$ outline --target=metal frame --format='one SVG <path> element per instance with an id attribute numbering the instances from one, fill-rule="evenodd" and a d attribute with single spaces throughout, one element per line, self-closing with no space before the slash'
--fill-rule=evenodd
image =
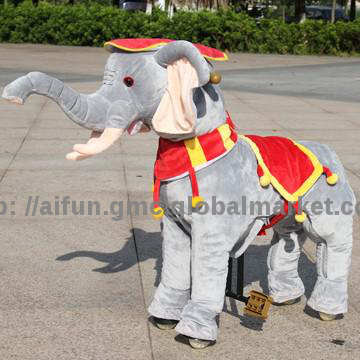
<path id="1" fill-rule="evenodd" d="M 238 301 L 245 303 L 244 312 L 245 315 L 253 316 L 265 320 L 268 316 L 270 307 L 272 303 L 272 298 L 258 291 L 253 290 L 249 292 L 249 297 L 244 296 L 244 254 L 238 258 L 234 258 L 230 257 L 228 264 L 228 272 L 225 295 Z M 235 293 L 233 290 L 233 286 L 234 278 L 233 280 L 234 270 L 235 265 L 236 267 L 236 282 Z"/>
<path id="2" fill-rule="evenodd" d="M 225 296 L 229 297 L 242 302 L 247 303 L 248 297 L 244 297 L 244 254 L 239 257 L 240 258 L 235 258 L 229 257 L 228 268 L 228 274 L 227 278 Z M 235 291 L 233 291 L 233 269 L 236 268 L 236 282 Z"/>

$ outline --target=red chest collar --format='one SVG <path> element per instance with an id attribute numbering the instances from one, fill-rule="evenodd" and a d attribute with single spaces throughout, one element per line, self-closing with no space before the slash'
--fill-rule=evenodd
<path id="1" fill-rule="evenodd" d="M 234 125 L 228 115 L 227 122 L 211 132 L 203 135 L 186 140 L 177 142 L 161 138 L 159 140 L 159 145 L 154 170 L 154 202 L 159 201 L 159 196 L 161 181 L 187 173 L 189 174 L 192 187 L 193 205 L 202 200 L 199 195 L 199 191 L 195 173 L 197 168 L 206 164 L 206 163 L 219 157 L 233 148 L 237 140 L 237 135 L 234 129 Z"/>

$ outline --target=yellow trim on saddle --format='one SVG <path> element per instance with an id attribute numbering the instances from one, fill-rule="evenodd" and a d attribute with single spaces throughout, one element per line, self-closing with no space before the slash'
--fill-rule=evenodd
<path id="1" fill-rule="evenodd" d="M 314 154 L 307 148 L 302 145 L 297 143 L 294 141 L 290 139 L 299 149 L 307 155 L 311 162 L 314 168 L 313 172 L 310 176 L 294 194 L 294 196 L 298 197 L 303 195 L 309 190 L 322 174 L 323 172 L 323 167 L 322 165 Z"/>
<path id="2" fill-rule="evenodd" d="M 185 146 L 191 162 L 192 166 L 196 167 L 205 163 L 208 161 L 206 157 L 204 149 L 202 147 L 198 137 L 195 137 L 184 141 Z M 227 151 L 231 150 L 235 144 L 233 140 L 230 138 L 231 134 L 231 130 L 229 124 L 224 124 L 215 129 L 218 131 L 224 146 Z"/>
<path id="3" fill-rule="evenodd" d="M 292 194 L 286 191 L 279 181 L 273 176 L 263 160 L 260 152 L 256 144 L 250 139 L 243 135 L 238 135 L 249 144 L 254 152 L 257 159 L 258 163 L 261 167 L 266 177 L 269 177 L 272 185 L 280 194 L 284 198 L 288 201 L 294 202 L 298 202 L 298 197 L 303 196 L 313 185 L 323 173 L 323 167 L 315 155 L 307 148 L 302 145 L 297 143 L 291 139 L 290 139 L 301 151 L 307 155 L 311 162 L 314 168 L 313 172 L 303 184 Z"/>

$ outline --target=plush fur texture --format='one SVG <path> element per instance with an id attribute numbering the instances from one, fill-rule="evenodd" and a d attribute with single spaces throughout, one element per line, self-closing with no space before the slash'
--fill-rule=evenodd
<path id="1" fill-rule="evenodd" d="M 163 249 L 163 265 L 160 285 L 149 308 L 149 313 L 158 318 L 180 320 L 176 328 L 179 333 L 196 338 L 213 340 L 217 338 L 216 316 L 222 311 L 229 253 L 242 253 L 255 236 L 264 219 L 270 215 L 251 214 L 248 204 L 246 214 L 241 204 L 243 195 L 249 201 L 268 201 L 272 206 L 281 197 L 272 187 L 262 188 L 259 183 L 256 158 L 249 145 L 241 139 L 226 156 L 197 172 L 197 178 L 201 194 L 211 209 L 205 216 L 197 213 L 181 215 L 178 210 L 169 211 L 168 204 L 175 201 L 185 201 L 192 195 L 188 177 L 166 182 L 161 187 L 161 202 L 165 205 L 166 214 L 162 221 Z M 6 99 L 23 103 L 31 93 L 45 95 L 54 100 L 73 121 L 87 128 L 100 131 L 107 129 L 127 129 L 136 121 L 142 121 L 152 129 L 152 119 L 168 87 L 166 67 L 183 58 L 187 59 L 196 70 L 200 86 L 192 90 L 192 100 L 196 115 L 192 131 L 184 133 L 159 132 L 160 136 L 178 141 L 211 131 L 225 122 L 226 116 L 222 95 L 218 87 L 208 83 L 211 66 L 189 42 L 179 41 L 165 46 L 156 52 L 144 53 L 113 53 L 106 64 L 103 83 L 99 90 L 91 95 L 79 94 L 58 80 L 41 73 L 31 73 L 14 81 L 5 88 L 3 95 Z M 347 312 L 347 280 L 351 259 L 352 233 L 352 215 L 317 215 L 308 212 L 308 219 L 302 224 L 296 223 L 292 215 L 276 225 L 268 260 L 270 294 L 278 303 L 303 295 L 304 288 L 297 271 L 300 250 L 305 236 L 309 236 L 318 245 L 318 279 L 307 305 L 315 309 L 332 315 Z M 329 186 L 323 175 L 305 196 L 304 201 L 324 201 L 329 197 L 333 202 L 332 209 L 340 211 L 341 202 L 355 200 L 342 165 L 334 152 L 324 145 L 307 142 L 303 142 L 318 158 L 320 162 L 339 175 L 339 182 L 334 186 Z M 241 215 L 211 215 L 212 199 L 216 194 L 217 200 L 227 204 L 231 201 L 238 202 Z M 111 141 L 101 137 L 78 149 L 83 157 L 93 155 L 109 147 L 116 137 L 110 137 Z M 122 79 L 130 75 L 134 80 L 133 87 L 127 87 Z M 97 141 L 102 141 L 102 147 L 95 147 Z"/>
<path id="2" fill-rule="evenodd" d="M 226 281 L 228 256 L 241 237 L 244 242 L 243 235 L 247 233 L 256 220 L 264 217 L 256 213 L 251 215 L 248 206 L 245 215 L 211 215 L 211 211 L 207 215 L 191 214 L 181 218 L 179 213 L 168 213 L 163 225 L 164 245 L 164 264 L 162 280 L 149 310 L 154 316 L 181 320 L 176 328 L 178 332 L 193 337 L 212 340 L 216 339 L 217 331 L 215 317 L 222 310 Z M 275 227 L 275 232 L 268 258 L 270 294 L 277 303 L 301 296 L 305 291 L 297 270 L 300 250 L 304 237 L 308 236 L 316 242 L 318 247 L 318 279 L 308 304 L 313 309 L 331 314 L 338 314 L 347 312 L 347 278 L 351 261 L 352 237 L 352 215 L 315 215 L 308 212 L 308 218 L 303 225 L 296 222 L 293 215 L 288 217 Z M 254 155 L 248 144 L 240 140 L 233 150 L 225 157 L 197 173 L 199 187 L 211 210 L 212 196 L 216 194 L 216 199 L 227 204 L 231 201 L 237 201 L 241 214 L 242 195 L 250 201 L 270 202 L 272 208 L 280 197 L 271 187 L 265 189 L 260 186 L 256 171 L 257 163 Z M 355 203 L 354 195 L 349 185 L 343 168 L 335 153 L 326 146 L 308 142 L 301 142 L 315 154 L 324 165 L 332 168 L 339 176 L 339 183 L 334 188 L 327 184 L 325 176 L 321 177 L 311 190 L 304 197 L 303 202 L 324 201 L 329 197 L 334 203 L 330 210 L 340 210 L 341 202 L 348 201 Z M 188 178 L 170 182 L 163 186 L 161 194 L 164 203 L 183 200 L 192 194 Z"/>

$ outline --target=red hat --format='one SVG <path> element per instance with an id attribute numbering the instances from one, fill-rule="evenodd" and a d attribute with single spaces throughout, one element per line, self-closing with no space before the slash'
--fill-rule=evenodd
<path id="1" fill-rule="evenodd" d="M 167 44 L 177 40 L 169 39 L 159 39 L 140 38 L 136 39 L 116 39 L 109 41 L 104 44 L 105 49 L 110 52 L 114 52 L 115 49 L 119 49 L 125 52 L 142 52 L 153 51 Z M 210 60 L 221 61 L 227 61 L 228 57 L 225 53 L 219 50 L 200 44 L 194 44 L 194 45 L 206 59 Z"/>

